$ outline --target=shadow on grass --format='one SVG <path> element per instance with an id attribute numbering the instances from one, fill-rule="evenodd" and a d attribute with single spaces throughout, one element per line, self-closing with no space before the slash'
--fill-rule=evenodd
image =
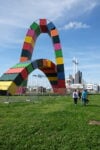
<path id="1" fill-rule="evenodd" d="M 100 105 L 89 104 L 86 106 L 91 107 L 98 107 L 99 109 Z"/>

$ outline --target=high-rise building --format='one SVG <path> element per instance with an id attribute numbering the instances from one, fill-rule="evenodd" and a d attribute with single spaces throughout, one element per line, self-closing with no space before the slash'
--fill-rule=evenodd
<path id="1" fill-rule="evenodd" d="M 82 82 L 82 73 L 83 72 L 79 71 L 75 74 L 74 84 L 81 84 Z"/>
<path id="2" fill-rule="evenodd" d="M 69 75 L 70 83 L 73 84 L 74 83 L 74 79 L 72 75 Z"/>

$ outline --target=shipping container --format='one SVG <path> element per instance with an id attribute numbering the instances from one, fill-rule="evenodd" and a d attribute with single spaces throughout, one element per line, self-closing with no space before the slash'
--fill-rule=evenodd
<path id="1" fill-rule="evenodd" d="M 31 62 L 26 68 L 28 72 L 28 74 L 32 72 L 33 71 L 33 67 Z"/>
<path id="2" fill-rule="evenodd" d="M 62 54 L 62 50 L 60 49 L 61 50 L 57 50 L 55 51 L 56 57 L 56 58 L 59 57 L 63 57 Z"/>
<path id="3" fill-rule="evenodd" d="M 56 86 L 57 87 L 58 80 L 54 80 L 56 81 L 50 81 L 50 82 L 52 86 Z"/>
<path id="4" fill-rule="evenodd" d="M 29 60 L 29 58 L 27 57 L 20 57 L 20 62 L 24 62 Z"/>
<path id="5" fill-rule="evenodd" d="M 28 57 L 28 59 L 31 59 L 32 53 L 26 50 L 22 50 L 22 52 L 21 56 L 24 57 Z"/>
<path id="6" fill-rule="evenodd" d="M 56 43 L 55 45 L 54 43 L 54 49 L 57 50 L 61 50 L 61 44 L 60 43 Z"/>
<path id="7" fill-rule="evenodd" d="M 57 73 L 58 79 L 65 79 L 65 75 L 64 72 L 59 72 Z"/>
<path id="8" fill-rule="evenodd" d="M 39 25 L 35 22 L 34 21 L 30 27 L 30 28 L 34 30 L 37 36 L 41 33 Z"/>
<path id="9" fill-rule="evenodd" d="M 24 80 L 28 77 L 28 73 L 26 69 L 25 67 L 21 73 L 21 75 Z"/>
<path id="10" fill-rule="evenodd" d="M 59 30 L 55 29 L 50 31 L 51 35 L 51 37 L 58 36 L 58 31 Z"/>
<path id="11" fill-rule="evenodd" d="M 5 93 L 9 93 L 9 94 L 14 95 L 17 88 L 16 84 L 13 81 L 0 81 L 0 91 L 5 91 Z M 8 91 L 6 92 L 6 91 Z M 1 92 L 0 92 L 1 93 Z"/>
<path id="12" fill-rule="evenodd" d="M 59 79 L 56 77 L 48 77 L 49 81 L 57 81 Z"/>
<path id="13" fill-rule="evenodd" d="M 19 63 L 12 67 L 13 68 L 24 68 L 28 66 L 31 62 L 32 61 L 26 61 L 28 62 L 23 62 Z"/>
<path id="14" fill-rule="evenodd" d="M 59 64 L 63 64 L 63 57 L 57 57 L 56 59 L 56 63 Z"/>
<path id="15" fill-rule="evenodd" d="M 45 19 L 40 19 L 40 29 L 42 33 L 47 33 L 48 31 L 47 24 L 47 20 Z"/>
<path id="16" fill-rule="evenodd" d="M 37 36 L 34 30 L 30 29 L 28 29 L 28 31 L 26 35 L 27 36 L 31 36 L 35 42 L 35 39 L 36 41 Z"/>
<path id="17" fill-rule="evenodd" d="M 58 80 L 58 86 L 62 88 L 63 88 L 67 87 L 65 85 L 65 80 L 61 79 L 63 80 Z"/>
<path id="18" fill-rule="evenodd" d="M 38 65 L 36 60 L 32 62 L 32 65 L 34 69 L 38 68 Z"/>
<path id="19" fill-rule="evenodd" d="M 31 44 L 33 48 L 35 42 L 31 36 L 26 36 L 24 41 L 27 43 Z"/>
<path id="20" fill-rule="evenodd" d="M 24 69 L 25 68 L 10 68 L 6 73 L 6 74 L 17 73 L 21 73 Z"/>
<path id="21" fill-rule="evenodd" d="M 44 60 L 41 59 L 37 60 L 37 62 L 38 68 L 42 68 L 43 66 L 43 61 Z"/>
<path id="22" fill-rule="evenodd" d="M 60 72 L 64 72 L 64 65 L 63 64 L 59 64 L 58 66 L 57 64 L 57 71 Z"/>
<path id="23" fill-rule="evenodd" d="M 25 50 L 26 50 L 32 53 L 33 52 L 33 48 L 31 44 L 29 43 L 24 42 L 23 46 L 22 51 Z"/>
<path id="24" fill-rule="evenodd" d="M 57 73 L 46 73 L 46 76 L 49 77 L 57 77 Z"/>
<path id="25" fill-rule="evenodd" d="M 46 74 L 51 73 L 55 73 L 56 72 L 55 69 L 42 68 L 41 70 Z"/>
<path id="26" fill-rule="evenodd" d="M 48 30 L 50 31 L 55 29 L 56 28 L 52 22 L 49 22 L 47 25 Z"/>
<path id="27" fill-rule="evenodd" d="M 54 45 L 56 43 L 60 43 L 60 41 L 59 36 L 53 36 L 52 38 Z"/>

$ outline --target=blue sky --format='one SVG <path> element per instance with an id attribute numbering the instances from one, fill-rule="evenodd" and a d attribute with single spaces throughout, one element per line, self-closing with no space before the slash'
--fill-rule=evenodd
<path id="1" fill-rule="evenodd" d="M 83 74 L 83 79 L 87 82 L 100 83 L 100 26 L 100 0 L 43 0 L 16 0 L 18 1 L 12 0 L 3 0 L 5 1 L 0 0 L 0 76 L 8 69 L 14 65 L 19 62 L 22 47 L 27 30 L 32 23 L 40 18 L 45 18 L 53 22 L 58 29 L 62 46 L 64 59 L 65 75 L 67 79 L 69 75 L 73 73 L 73 66 L 72 61 L 73 57 L 77 58 L 79 63 L 78 68 Z M 53 46 L 51 40 L 47 34 L 41 34 L 37 40 L 33 54 L 32 60 L 40 58 L 48 58 L 55 62 Z M 31 74 L 37 73 L 39 71 L 35 71 Z"/>

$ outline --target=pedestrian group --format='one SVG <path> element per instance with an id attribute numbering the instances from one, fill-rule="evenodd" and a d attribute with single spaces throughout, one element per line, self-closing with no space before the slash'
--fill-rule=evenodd
<path id="1" fill-rule="evenodd" d="M 82 102 L 82 103 L 85 107 L 88 102 L 88 93 L 86 89 L 82 90 L 84 91 L 76 90 L 76 88 L 73 92 L 72 98 L 73 96 L 74 104 L 76 105 L 78 101 L 78 99 L 83 101 Z"/>

